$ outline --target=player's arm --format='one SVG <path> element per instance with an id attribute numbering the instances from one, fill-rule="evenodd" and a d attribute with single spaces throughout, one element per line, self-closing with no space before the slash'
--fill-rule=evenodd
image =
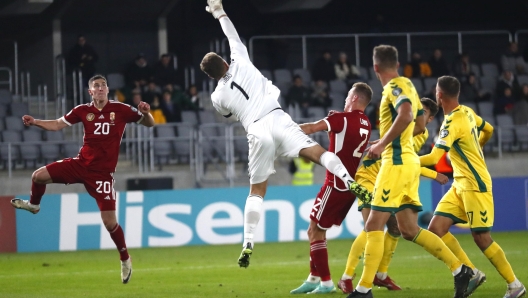
<path id="1" fill-rule="evenodd" d="M 24 115 L 22 118 L 23 124 L 26 126 L 36 126 L 45 130 L 53 131 L 57 131 L 62 129 L 69 125 L 61 118 L 53 120 L 46 120 L 34 119 L 34 117 L 28 115 Z"/>
<path id="2" fill-rule="evenodd" d="M 305 134 L 310 134 L 321 131 L 328 131 L 328 125 L 326 121 L 324 120 L 320 120 L 315 122 L 310 123 L 306 123 L 302 124 L 299 125 Z"/>
<path id="3" fill-rule="evenodd" d="M 480 126 L 478 122 L 480 117 L 478 115 L 477 118 L 477 125 L 479 125 L 477 128 L 480 133 L 479 138 L 479 143 L 482 148 L 492 136 L 493 135 L 494 127 L 490 124 L 482 119 L 479 120 L 481 121 Z"/>
<path id="4" fill-rule="evenodd" d="M 138 105 L 138 109 L 143 115 L 143 117 L 139 123 L 147 127 L 151 127 L 155 125 L 154 119 L 152 115 L 150 113 L 150 106 L 148 103 L 141 101 Z"/>
<path id="5" fill-rule="evenodd" d="M 414 119 L 412 108 L 410 101 L 405 99 L 397 104 L 397 115 L 392 125 L 385 135 L 379 140 L 379 142 L 371 146 L 368 150 L 368 154 L 369 158 L 379 158 L 382 152 L 388 144 L 389 144 L 400 135 L 403 134 L 402 133 Z"/>
<path id="6" fill-rule="evenodd" d="M 420 175 L 425 177 L 436 181 L 442 185 L 446 184 L 448 182 L 449 178 L 445 175 L 441 173 L 439 173 L 426 167 L 421 167 L 421 171 Z"/>
<path id="7" fill-rule="evenodd" d="M 223 8 L 221 0 L 208 0 L 206 10 L 212 14 L 215 18 L 219 20 L 223 31 L 227 38 L 231 49 L 231 55 L 238 55 L 250 61 L 248 52 L 246 46 L 242 42 L 233 24 L 226 14 Z"/>
<path id="8" fill-rule="evenodd" d="M 419 112 L 418 110 L 418 114 L 415 120 L 415 126 L 413 132 L 413 136 L 415 136 L 424 133 L 426 128 L 426 121 L 423 108 Z"/>
<path id="9" fill-rule="evenodd" d="M 441 148 L 435 146 L 429 154 L 423 155 L 419 157 L 421 166 L 429 166 L 436 165 L 446 151 L 445 149 Z"/>

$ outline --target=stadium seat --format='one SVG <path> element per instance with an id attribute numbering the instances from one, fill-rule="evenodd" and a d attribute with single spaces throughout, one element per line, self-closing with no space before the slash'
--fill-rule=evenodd
<path id="1" fill-rule="evenodd" d="M 473 102 L 465 102 L 462 104 L 472 109 L 475 113 L 479 114 L 478 107 L 477 109 L 477 104 Z"/>
<path id="2" fill-rule="evenodd" d="M 303 82 L 306 86 L 309 86 L 312 80 L 311 77 L 309 70 L 302 68 L 296 68 L 298 69 L 294 69 L 293 73 L 294 75 L 298 75 L 302 78 Z"/>
<path id="3" fill-rule="evenodd" d="M 339 92 L 345 94 L 348 92 L 346 83 L 344 81 L 340 80 L 333 80 L 329 82 L 329 87 L 332 93 L 333 92 Z"/>
<path id="4" fill-rule="evenodd" d="M 474 73 L 476 77 L 480 77 L 481 75 L 481 73 L 480 68 L 478 64 L 471 64 L 471 72 L 473 72 Z"/>
<path id="5" fill-rule="evenodd" d="M 124 75 L 120 73 L 112 73 L 108 74 L 106 78 L 107 78 L 108 86 L 110 90 L 114 90 L 123 88 L 125 86 L 125 82 Z"/>
<path id="6" fill-rule="evenodd" d="M 11 116 L 17 116 L 21 123 L 20 117 L 24 116 L 29 114 L 29 110 L 28 103 L 24 102 L 12 102 L 10 106 L 10 112 Z"/>
<path id="7" fill-rule="evenodd" d="M 24 162 L 26 167 L 30 167 L 32 168 L 36 166 L 36 162 L 40 157 L 40 148 L 39 144 L 35 144 L 35 142 L 42 143 L 42 132 L 34 130 L 26 130 L 22 132 L 23 141 L 24 143 L 20 146 L 20 150 L 21 156 Z"/>
<path id="8" fill-rule="evenodd" d="M 479 80 L 480 80 L 480 84 L 481 88 L 486 90 L 492 94 L 495 94 L 496 87 L 498 79 L 497 78 L 497 77 L 482 76 Z"/>
<path id="9" fill-rule="evenodd" d="M 63 145 L 63 155 L 68 158 L 69 157 L 76 157 L 79 153 L 80 149 L 80 145 L 76 142 L 68 142 Z"/>
<path id="10" fill-rule="evenodd" d="M 500 141 L 503 148 L 506 146 L 510 151 L 515 140 L 513 127 L 514 127 L 513 119 L 512 119 L 511 115 L 506 114 L 496 115 L 498 130 L 500 133 L 501 137 Z"/>
<path id="11" fill-rule="evenodd" d="M 262 69 L 261 71 L 260 69 L 261 74 L 269 80 L 273 81 L 273 79 L 271 71 L 270 71 L 266 69 Z"/>
<path id="12" fill-rule="evenodd" d="M 369 74 L 369 70 L 368 72 L 367 68 L 359 66 L 361 67 L 359 67 L 361 79 L 365 80 L 366 81 L 370 79 Z"/>
<path id="13" fill-rule="evenodd" d="M 273 75 L 275 79 L 274 83 L 275 82 L 285 82 L 290 83 L 292 80 L 292 75 L 289 69 L 277 69 L 273 71 Z"/>
<path id="14" fill-rule="evenodd" d="M 371 67 L 368 67 L 369 76 L 370 80 L 377 80 L 376 74 L 374 70 L 373 66 L 369 66 Z M 401 75 L 401 72 L 400 73 Z"/>
<path id="15" fill-rule="evenodd" d="M 10 91 L 6 89 L 0 89 L 0 104 L 6 105 L 10 105 L 12 101 L 12 95 Z"/>
<path id="16" fill-rule="evenodd" d="M 64 141 L 64 134 L 62 130 L 58 130 L 60 131 L 44 131 L 44 136 L 47 141 Z"/>
<path id="17" fill-rule="evenodd" d="M 5 118 L 7 116 L 7 112 L 8 110 L 7 105 L 3 104 L 0 104 L 0 118 Z"/>
<path id="18" fill-rule="evenodd" d="M 494 78 L 496 81 L 499 75 L 499 71 L 498 66 L 494 63 L 483 63 L 481 66 L 482 72 L 482 76 L 493 78 Z"/>
<path id="19" fill-rule="evenodd" d="M 493 118 L 493 103 L 491 102 L 479 102 L 478 105 L 478 114 L 487 121 L 487 119 L 492 118 Z"/>
<path id="20" fill-rule="evenodd" d="M 424 92 L 424 87 L 421 78 L 412 78 L 410 79 L 419 95 L 421 96 Z"/>
<path id="21" fill-rule="evenodd" d="M 375 79 L 372 79 L 368 81 L 368 84 L 371 88 L 373 92 L 372 101 L 372 103 L 376 104 L 380 102 L 381 100 L 383 89 L 379 80 Z"/>
<path id="22" fill-rule="evenodd" d="M 346 99 L 346 95 L 342 93 L 338 92 L 330 92 L 329 95 L 332 101 L 330 109 L 341 111 L 344 109 L 344 104 Z"/>
<path id="23" fill-rule="evenodd" d="M 155 132 L 156 138 L 154 144 L 154 155 L 156 162 L 159 166 L 160 170 L 162 169 L 162 164 L 167 163 L 173 153 L 172 142 L 171 138 L 175 138 L 176 136 L 175 131 L 173 126 L 169 125 L 155 125 Z"/>
<path id="24" fill-rule="evenodd" d="M 191 160 L 191 152 L 193 149 L 194 143 L 193 143 L 195 131 L 192 125 L 187 123 L 178 123 L 176 128 L 177 132 L 177 137 L 173 143 L 174 149 L 179 161 L 183 163 L 189 163 Z"/>
<path id="25" fill-rule="evenodd" d="M 309 118 L 316 120 L 318 120 L 322 119 L 326 117 L 326 112 L 324 108 L 322 107 L 309 107 L 308 110 L 308 114 Z"/>
<path id="26" fill-rule="evenodd" d="M 16 116 L 9 116 L 5 118 L 6 129 L 11 131 L 15 131 L 19 132 L 24 130 L 24 126 L 22 121 L 20 117 Z"/>
<path id="27" fill-rule="evenodd" d="M 427 93 L 435 87 L 437 83 L 437 78 L 433 77 L 427 77 L 429 78 L 424 78 L 424 82 L 423 80 L 424 86 L 424 93 Z"/>
<path id="28" fill-rule="evenodd" d="M 188 123 L 194 126 L 198 124 L 198 113 L 195 111 L 182 111 L 182 122 Z"/>
<path id="29" fill-rule="evenodd" d="M 2 137 L 3 143 L 0 143 L 0 154 L 3 162 L 6 163 L 9 158 L 9 148 L 8 143 L 19 143 L 22 141 L 22 137 L 20 133 L 16 131 L 11 131 L 7 130 L 2 132 Z M 20 156 L 19 147 L 21 147 L 17 144 L 11 144 L 11 160 L 15 161 L 19 160 Z"/>
<path id="30" fill-rule="evenodd" d="M 515 128 L 515 132 L 518 146 L 519 145 L 519 150 L 527 150 L 528 148 L 528 126 L 516 126 Z"/>
<path id="31" fill-rule="evenodd" d="M 528 84 L 528 75 L 520 75 L 517 77 L 519 85 L 522 87 L 523 84 Z"/>

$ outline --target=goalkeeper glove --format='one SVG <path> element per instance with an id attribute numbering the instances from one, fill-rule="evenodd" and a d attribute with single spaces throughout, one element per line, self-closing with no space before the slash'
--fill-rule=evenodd
<path id="1" fill-rule="evenodd" d="M 221 16 L 226 14 L 224 10 L 223 11 L 222 0 L 207 0 L 208 7 L 207 5 L 206 7 L 206 11 L 210 13 L 217 19 Z"/>

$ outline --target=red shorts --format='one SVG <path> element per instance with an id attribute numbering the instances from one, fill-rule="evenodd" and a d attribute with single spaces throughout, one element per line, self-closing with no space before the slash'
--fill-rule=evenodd
<path id="1" fill-rule="evenodd" d="M 66 184 L 83 183 L 86 189 L 91 196 L 96 199 L 100 211 L 112 211 L 116 209 L 116 194 L 114 188 L 114 184 L 113 173 L 101 172 L 97 172 L 89 170 L 75 158 L 67 158 L 47 165 L 46 167 L 49 173 L 53 183 L 62 183 Z"/>
<path id="2" fill-rule="evenodd" d="M 310 214 L 310 219 L 316 223 L 322 229 L 328 229 L 335 225 L 336 226 L 340 226 L 355 200 L 355 196 L 349 191 L 341 192 L 328 185 L 323 185 L 316 198 Z"/>

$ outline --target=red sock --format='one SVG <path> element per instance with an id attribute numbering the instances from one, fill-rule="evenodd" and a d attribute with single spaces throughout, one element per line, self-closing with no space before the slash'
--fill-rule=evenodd
<path id="1" fill-rule="evenodd" d="M 113 230 L 109 231 L 110 235 L 116 246 L 120 254 L 120 260 L 123 261 L 128 260 L 129 256 L 127 249 L 123 231 L 119 224 L 116 224 L 116 226 Z"/>
<path id="2" fill-rule="evenodd" d="M 40 205 L 41 200 L 43 195 L 44 195 L 46 188 L 46 184 L 38 184 L 34 182 L 32 182 L 30 197 L 30 203 L 34 205 Z"/>
<path id="3" fill-rule="evenodd" d="M 310 246 L 311 251 L 310 256 L 311 254 L 311 259 L 322 281 L 327 281 L 331 279 L 329 267 L 328 262 L 328 255 L 326 241 L 324 240 L 319 240 L 311 243 Z"/>
<path id="4" fill-rule="evenodd" d="M 310 275 L 313 276 L 317 276 L 318 278 L 319 274 L 316 268 L 315 264 L 313 260 L 313 256 L 311 251 L 310 254 Z"/>

